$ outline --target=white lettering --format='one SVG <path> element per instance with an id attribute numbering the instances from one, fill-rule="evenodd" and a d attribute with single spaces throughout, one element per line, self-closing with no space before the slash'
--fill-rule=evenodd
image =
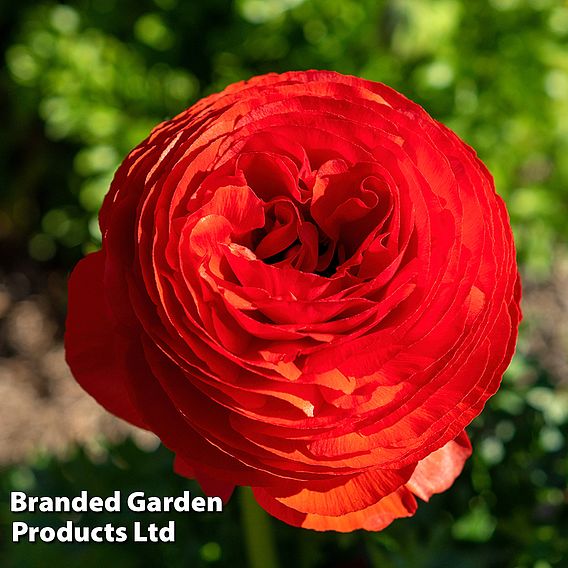
<path id="1" fill-rule="evenodd" d="M 92 529 L 91 534 L 91 539 L 95 542 L 103 542 L 103 538 L 99 536 L 102 531 L 103 531 L 103 527 L 96 527 Z"/>
<path id="2" fill-rule="evenodd" d="M 194 497 L 192 501 L 192 507 L 195 512 L 204 512 L 206 503 L 204 498 L 202 497 Z"/>
<path id="3" fill-rule="evenodd" d="M 129 495 L 127 502 L 129 509 L 134 512 L 144 512 L 145 510 L 144 496 L 144 492 L 134 492 Z"/>
<path id="4" fill-rule="evenodd" d="M 116 529 L 116 542 L 124 542 L 127 540 L 127 536 L 126 527 L 121 526 Z"/>
<path id="5" fill-rule="evenodd" d="M 26 494 L 23 492 L 16 491 L 11 493 L 11 504 L 10 508 L 11 512 L 22 512 L 27 510 Z"/>
<path id="6" fill-rule="evenodd" d="M 73 538 L 76 534 L 74 536 L 74 529 L 72 521 L 67 521 L 64 527 L 59 528 L 57 531 L 57 540 L 60 542 L 73 542 Z"/>
<path id="7" fill-rule="evenodd" d="M 40 539 L 44 542 L 50 542 L 54 540 L 56 536 L 56 530 L 51 527 L 45 527 L 40 530 Z"/>
<path id="8" fill-rule="evenodd" d="M 28 532 L 28 525 L 24 522 L 14 522 L 12 526 L 12 542 L 19 542 L 20 537 L 24 535 Z"/>
<path id="9" fill-rule="evenodd" d="M 100 497 L 92 497 L 89 503 L 89 507 L 92 512 L 102 512 L 103 508 L 103 499 Z"/>
<path id="10" fill-rule="evenodd" d="M 169 521 L 167 527 L 160 528 L 159 537 L 159 542 L 175 542 L 175 521 Z"/>
<path id="11" fill-rule="evenodd" d="M 223 503 L 221 498 L 217 496 L 213 496 L 215 497 L 207 497 L 207 511 L 210 512 L 222 512 L 223 508 Z"/>
<path id="12" fill-rule="evenodd" d="M 70 505 L 72 510 L 76 512 L 87 512 L 88 508 L 87 491 L 81 491 L 80 496 L 76 497 L 72 499 Z"/>
<path id="13" fill-rule="evenodd" d="M 109 512 L 120 512 L 120 491 L 116 490 L 112 496 L 105 499 L 105 510 Z"/>
<path id="14" fill-rule="evenodd" d="M 141 535 L 141 523 L 137 521 L 134 524 L 134 541 L 137 542 L 147 542 L 147 537 Z"/>
<path id="15" fill-rule="evenodd" d="M 160 542 L 175 542 L 175 521 L 169 521 L 167 525 L 160 528 L 154 523 L 150 523 L 147 527 L 144 535 L 141 524 L 139 521 L 134 523 L 134 542 L 151 542 L 155 543 Z"/>
<path id="16" fill-rule="evenodd" d="M 188 512 L 191 510 L 190 503 L 190 491 L 184 491 L 182 496 L 174 499 L 174 509 L 178 512 Z"/>
<path id="17" fill-rule="evenodd" d="M 29 542 L 35 542 L 36 536 L 40 531 L 40 528 L 38 527 L 29 527 L 28 531 L 29 533 Z"/>
<path id="18" fill-rule="evenodd" d="M 156 497 L 148 497 L 147 500 L 147 505 L 146 510 L 149 512 L 160 512 L 162 509 L 161 502 L 160 498 Z"/>

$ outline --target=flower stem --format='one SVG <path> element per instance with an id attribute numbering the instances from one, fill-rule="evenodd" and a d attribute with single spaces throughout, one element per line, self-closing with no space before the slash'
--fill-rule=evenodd
<path id="1" fill-rule="evenodd" d="M 241 487 L 239 493 L 241 511 L 241 515 L 244 531 L 245 543 L 248 555 L 249 564 L 249 568 L 278 568 L 278 563 L 273 534 L 271 528 L 270 519 L 266 513 L 256 502 L 253 496 L 252 490 L 248 487 Z"/>

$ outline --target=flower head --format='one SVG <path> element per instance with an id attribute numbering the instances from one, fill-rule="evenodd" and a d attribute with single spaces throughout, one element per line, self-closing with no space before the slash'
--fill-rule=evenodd
<path id="1" fill-rule="evenodd" d="M 234 485 L 252 485 L 256 500 L 269 512 L 288 523 L 320 530 L 382 529 L 396 518 L 414 514 L 417 496 L 424 500 L 452 485 L 471 449 L 464 430 L 496 390 L 513 353 L 519 317 L 519 286 L 512 235 L 503 202 L 496 194 L 491 176 L 470 147 L 415 104 L 385 85 L 329 72 L 311 71 L 266 75 L 228 87 L 159 126 L 122 162 L 101 210 L 102 250 L 83 259 L 71 275 L 66 339 L 67 359 L 78 382 L 112 413 L 156 433 L 176 454 L 176 469 L 184 475 L 197 478 L 206 492 L 229 495 Z"/>

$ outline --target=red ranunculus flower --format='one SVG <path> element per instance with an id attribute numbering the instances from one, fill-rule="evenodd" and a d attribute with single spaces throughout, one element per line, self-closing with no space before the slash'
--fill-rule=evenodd
<path id="1" fill-rule="evenodd" d="M 417 105 L 384 85 L 330 72 L 310 71 L 266 75 L 228 87 L 159 126 L 126 159 L 117 172 L 100 214 L 103 249 L 82 259 L 71 276 L 66 340 L 67 360 L 78 382 L 111 412 L 158 435 L 175 454 L 178 473 L 197 478 L 206 492 L 228 496 L 234 485 L 251 485 L 258 502 L 271 514 L 291 524 L 321 530 L 382 529 L 394 519 L 414 514 L 417 496 L 424 500 L 450 487 L 472 450 L 464 430 L 497 388 L 513 353 L 519 319 L 519 286 L 512 235 L 503 201 L 496 195 L 491 176 L 470 148 Z"/>

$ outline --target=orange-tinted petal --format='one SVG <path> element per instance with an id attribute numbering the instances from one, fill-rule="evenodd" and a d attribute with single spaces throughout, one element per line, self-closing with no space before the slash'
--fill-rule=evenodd
<path id="1" fill-rule="evenodd" d="M 419 462 L 412 476 L 406 485 L 415 495 L 426 501 L 434 494 L 441 493 L 449 488 L 460 474 L 467 459 L 471 454 L 472 450 L 470 442 L 466 432 L 462 431 L 457 437 Z"/>
<path id="2" fill-rule="evenodd" d="M 340 532 L 348 532 L 359 529 L 378 531 L 383 529 L 396 519 L 413 515 L 417 507 L 416 502 L 411 492 L 404 486 L 393 492 L 376 503 L 364 509 L 338 516 L 328 516 L 301 512 L 286 506 L 272 497 L 263 488 L 252 488 L 257 501 L 266 511 L 283 521 L 295 526 L 321 531 L 332 530 Z"/>

